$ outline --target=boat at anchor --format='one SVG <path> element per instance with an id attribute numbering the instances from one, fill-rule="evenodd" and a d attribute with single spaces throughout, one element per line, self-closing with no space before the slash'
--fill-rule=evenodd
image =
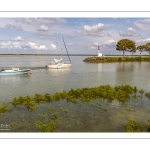
<path id="1" fill-rule="evenodd" d="M 70 63 L 64 63 L 62 58 L 60 59 L 54 59 L 54 62 L 56 63 L 49 63 L 48 65 L 44 66 L 49 69 L 56 69 L 69 68 L 71 67 L 71 62 L 67 49 L 63 36 L 61 36 L 61 38 L 63 41 L 67 54 L 67 55 L 69 59 Z"/>

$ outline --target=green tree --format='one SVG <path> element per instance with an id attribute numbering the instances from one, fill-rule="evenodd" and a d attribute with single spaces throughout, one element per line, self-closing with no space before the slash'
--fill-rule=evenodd
<path id="1" fill-rule="evenodd" d="M 125 55 L 125 51 L 128 51 L 133 53 L 136 52 L 136 47 L 135 42 L 131 41 L 133 40 L 125 39 L 121 39 L 123 40 L 118 41 L 116 46 L 116 50 L 123 51 L 123 57 Z"/>
<path id="2" fill-rule="evenodd" d="M 146 45 L 141 45 L 136 48 L 136 49 L 140 51 L 140 56 L 143 51 L 146 51 Z"/>
<path id="3" fill-rule="evenodd" d="M 150 56 L 150 44 L 150 43 L 146 43 L 146 52 L 148 52 Z"/>

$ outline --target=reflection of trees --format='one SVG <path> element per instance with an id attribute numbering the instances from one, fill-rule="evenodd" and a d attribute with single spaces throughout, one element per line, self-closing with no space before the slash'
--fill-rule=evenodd
<path id="1" fill-rule="evenodd" d="M 116 69 L 116 84 L 128 84 L 132 83 L 132 82 L 134 78 L 135 71 L 133 70 L 135 70 L 135 66 L 134 63 L 136 62 L 121 62 L 123 63 L 118 63 Z"/>
<path id="2" fill-rule="evenodd" d="M 134 70 L 134 63 L 136 62 L 121 62 L 123 63 L 118 63 L 117 70 L 117 72 L 130 72 L 128 71 L 133 72 Z"/>

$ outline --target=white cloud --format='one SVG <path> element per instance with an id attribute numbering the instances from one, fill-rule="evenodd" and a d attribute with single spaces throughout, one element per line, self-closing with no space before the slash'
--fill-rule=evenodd
<path id="1" fill-rule="evenodd" d="M 77 30 L 77 33 L 80 34 L 87 36 L 99 36 L 97 37 L 102 36 L 104 36 L 105 31 L 105 27 L 104 24 L 100 23 L 99 24 L 91 26 L 85 25 L 83 27 L 83 31 L 81 31 Z"/>
<path id="2" fill-rule="evenodd" d="M 8 49 L 12 48 L 12 42 L 8 42 L 10 41 L 6 42 L 2 42 L 0 43 L 0 47 L 3 49 L 7 48 Z"/>
<path id="3" fill-rule="evenodd" d="M 150 38 L 144 38 L 146 39 L 141 39 L 136 41 L 136 43 L 141 43 L 145 44 L 146 42 L 150 42 Z"/>
<path id="4" fill-rule="evenodd" d="M 96 42 L 94 42 L 94 45 L 98 46 L 99 44 Z"/>
<path id="5" fill-rule="evenodd" d="M 104 43 L 105 44 L 109 44 L 107 45 L 113 44 L 118 42 L 112 39 L 111 39 Z"/>
<path id="6" fill-rule="evenodd" d="M 134 22 L 134 26 L 139 29 L 142 30 L 146 31 L 150 30 L 150 19 L 143 19 L 145 20 L 141 20 Z"/>
<path id="7" fill-rule="evenodd" d="M 12 44 L 15 49 L 22 49 L 20 43 L 18 42 L 13 42 Z"/>
<path id="8" fill-rule="evenodd" d="M 48 31 L 49 29 L 47 26 L 43 25 L 42 24 L 38 30 L 41 31 Z"/>
<path id="9" fill-rule="evenodd" d="M 92 46 L 91 45 L 90 49 L 96 49 L 98 47 Z"/>
<path id="10" fill-rule="evenodd" d="M 14 39 L 16 41 L 23 41 L 23 38 L 19 36 Z"/>
<path id="11" fill-rule="evenodd" d="M 96 42 L 94 42 L 90 47 L 90 49 L 97 49 L 100 44 Z"/>
<path id="12" fill-rule="evenodd" d="M 16 42 L 6 41 L 8 42 L 4 42 L 0 43 L 0 48 L 5 49 L 22 49 L 22 48 L 20 44 L 20 42 Z"/>
<path id="13" fill-rule="evenodd" d="M 54 44 L 50 44 L 50 48 L 51 50 L 55 50 L 56 49 L 56 45 Z"/>
<path id="14" fill-rule="evenodd" d="M 43 44 L 38 45 L 37 43 L 33 42 L 29 42 L 29 46 L 31 49 L 38 50 L 46 50 L 47 49 L 45 45 Z"/>
<path id="15" fill-rule="evenodd" d="M 124 32 L 120 31 L 119 34 L 121 36 L 138 36 L 137 32 L 135 32 L 137 31 L 131 28 L 128 28 L 126 32 Z"/>

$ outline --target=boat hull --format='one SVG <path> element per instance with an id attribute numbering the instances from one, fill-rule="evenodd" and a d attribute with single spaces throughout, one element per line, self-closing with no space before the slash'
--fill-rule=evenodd
<path id="1" fill-rule="evenodd" d="M 54 64 L 56 65 L 52 64 L 51 65 L 47 65 L 46 68 L 53 69 L 57 69 L 70 68 L 71 66 L 71 64 Z"/>
<path id="2" fill-rule="evenodd" d="M 26 70 L 22 70 L 16 71 L 10 70 L 0 71 L 0 75 L 15 75 L 24 74 L 28 74 L 30 71 L 30 69 L 24 69 Z"/>

